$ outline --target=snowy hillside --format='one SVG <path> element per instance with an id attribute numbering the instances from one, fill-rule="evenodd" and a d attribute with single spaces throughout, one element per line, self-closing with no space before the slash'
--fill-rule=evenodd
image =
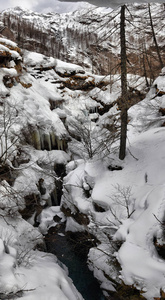
<path id="1" fill-rule="evenodd" d="M 137 289 L 136 295 L 149 299 L 159 298 L 165 294 L 164 278 L 165 274 L 165 266 L 163 253 L 164 241 L 164 150 L 165 98 L 165 78 L 164 69 L 153 85 L 145 98 L 146 81 L 144 77 L 128 73 L 130 100 L 127 148 L 127 154 L 124 161 L 119 161 L 118 156 L 120 117 L 118 102 L 121 93 L 120 74 L 112 74 L 108 76 L 94 75 L 81 66 L 69 63 L 41 54 L 20 49 L 17 44 L 4 38 L 0 38 L 0 98 L 0 151 L 0 195 L 1 199 L 0 210 L 0 234 L 1 268 L 0 297 L 36 300 L 83 299 L 67 275 L 67 271 L 59 266 L 56 257 L 44 252 L 44 241 L 43 236 L 51 226 L 57 226 L 53 216 L 60 216 L 60 222 L 66 224 L 66 231 L 83 231 L 94 235 L 98 242 L 89 252 L 89 265 L 100 282 L 107 300 L 110 293 L 121 296 L 120 292 L 123 287 Z"/>
<path id="2" fill-rule="evenodd" d="M 89 71 L 102 74 L 117 74 L 120 61 L 120 45 L 119 41 L 120 27 L 120 9 L 113 11 L 111 9 L 99 8 L 93 7 L 89 9 L 88 4 L 86 9 L 81 10 L 70 13 L 62 14 L 53 13 L 43 14 L 22 9 L 18 7 L 6 10 L 2 12 L 0 18 L 9 29 L 14 33 L 16 40 L 21 48 L 37 52 L 69 62 L 79 64 L 86 68 Z M 146 72 L 148 77 L 153 77 L 153 73 L 150 69 L 154 68 L 154 74 L 159 75 L 160 69 L 151 28 L 148 8 L 148 4 L 140 4 L 138 3 L 129 5 L 126 11 L 126 27 L 128 54 L 127 52 L 129 62 L 128 67 L 131 73 L 142 75 Z M 151 6 L 151 12 L 155 32 L 163 59 L 164 55 L 163 47 L 164 45 L 164 36 L 162 28 L 164 27 L 164 4 L 154 3 Z"/>
<path id="3" fill-rule="evenodd" d="M 64 212 L 68 207 L 72 212 L 67 221 L 67 229 L 75 231 L 76 212 L 75 207 L 82 213 L 88 217 L 87 225 L 83 224 L 81 229 L 88 230 L 96 235 L 101 242 L 97 247 L 90 250 L 89 257 L 90 266 L 96 276 L 102 283 L 102 287 L 106 290 L 118 291 L 118 284 L 122 283 L 136 287 L 140 295 L 147 299 L 160 299 L 160 294 L 164 295 L 165 287 L 164 283 L 165 269 L 164 257 L 158 256 L 164 244 L 164 195 L 165 190 L 164 181 L 164 149 L 165 147 L 164 136 L 165 131 L 164 126 L 165 116 L 164 112 L 165 106 L 165 75 L 163 71 L 162 74 L 154 83 L 162 93 L 156 92 L 154 86 L 147 96 L 145 100 L 136 105 L 132 106 L 129 111 L 128 138 L 128 145 L 126 159 L 122 164 L 113 153 L 104 159 L 100 159 L 97 157 L 87 161 L 80 160 L 68 165 L 69 172 L 65 180 L 64 197 L 62 203 L 62 208 Z M 111 285 L 107 279 L 109 276 L 112 280 Z M 116 268 L 116 261 L 121 265 Z M 69 195 L 69 201 L 67 201 L 67 192 Z M 85 196 L 85 190 L 88 194 L 88 197 Z M 73 216 L 74 222 L 71 220 Z"/>

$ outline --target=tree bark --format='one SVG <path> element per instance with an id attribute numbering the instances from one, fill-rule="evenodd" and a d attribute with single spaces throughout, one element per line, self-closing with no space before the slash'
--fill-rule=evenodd
<path id="1" fill-rule="evenodd" d="M 161 69 L 162 69 L 164 65 L 163 64 L 163 63 L 160 52 L 156 37 L 154 29 L 154 27 L 152 19 L 150 4 L 148 2 L 148 8 L 150 21 L 151 31 L 152 29 L 152 34 L 156 49 L 160 65 Z"/>
<path id="2" fill-rule="evenodd" d="M 121 125 L 120 142 L 119 159 L 123 160 L 125 158 L 126 152 L 126 148 L 127 130 L 127 123 L 128 117 L 127 113 L 128 107 L 128 100 L 127 81 L 127 65 L 126 46 L 125 26 L 125 10 L 126 6 L 124 4 L 121 8 L 120 30 L 120 34 L 121 54 L 121 98 L 120 102 L 121 116 Z"/>

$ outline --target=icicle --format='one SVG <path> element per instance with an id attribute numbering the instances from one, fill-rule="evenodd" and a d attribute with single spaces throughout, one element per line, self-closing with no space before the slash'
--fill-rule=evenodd
<path id="1" fill-rule="evenodd" d="M 44 150 L 44 135 L 42 131 L 39 131 L 40 135 L 41 147 L 42 150 Z"/>
<path id="2" fill-rule="evenodd" d="M 32 143 L 37 150 L 41 150 L 41 145 L 40 134 L 38 130 L 36 129 L 32 132 L 31 136 L 32 140 Z"/>
<path id="3" fill-rule="evenodd" d="M 50 134 L 51 144 L 51 148 L 54 149 L 55 149 L 56 145 L 56 140 L 54 132 L 51 132 Z"/>
<path id="4" fill-rule="evenodd" d="M 63 150 L 63 140 L 61 140 L 61 150 Z"/>
<path id="5" fill-rule="evenodd" d="M 44 149 L 46 150 L 51 151 L 51 143 L 50 134 L 45 134 L 43 135 L 44 139 Z"/>
<path id="6" fill-rule="evenodd" d="M 47 205 L 50 207 L 55 204 L 53 202 L 52 199 L 53 201 L 52 196 L 53 195 L 50 195 L 50 196 L 46 201 Z"/>
<path id="7" fill-rule="evenodd" d="M 57 144 L 58 150 L 63 150 L 63 141 L 58 139 L 57 137 Z"/>

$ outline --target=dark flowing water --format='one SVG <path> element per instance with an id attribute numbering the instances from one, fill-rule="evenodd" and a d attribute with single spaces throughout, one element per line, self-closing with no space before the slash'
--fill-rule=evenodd
<path id="1" fill-rule="evenodd" d="M 85 300 L 106 300 L 100 288 L 98 281 L 94 277 L 92 272 L 88 269 L 86 261 L 87 257 L 81 254 L 81 248 L 79 252 L 75 250 L 74 245 L 62 234 L 55 233 L 51 232 L 46 237 L 46 243 L 48 252 L 55 254 L 60 261 L 67 266 L 69 272 L 69 276 L 73 281 L 74 284 Z"/>

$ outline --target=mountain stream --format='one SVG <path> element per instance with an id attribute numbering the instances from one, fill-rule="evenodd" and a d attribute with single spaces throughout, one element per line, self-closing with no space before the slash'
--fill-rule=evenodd
<path id="1" fill-rule="evenodd" d="M 85 300 L 106 300 L 101 290 L 98 282 L 89 269 L 87 265 L 87 255 L 82 254 L 75 250 L 74 243 L 69 240 L 65 234 L 60 229 L 58 233 L 56 230 L 50 230 L 45 239 L 48 253 L 54 253 L 61 263 L 68 267 L 69 275 L 77 289 Z"/>

